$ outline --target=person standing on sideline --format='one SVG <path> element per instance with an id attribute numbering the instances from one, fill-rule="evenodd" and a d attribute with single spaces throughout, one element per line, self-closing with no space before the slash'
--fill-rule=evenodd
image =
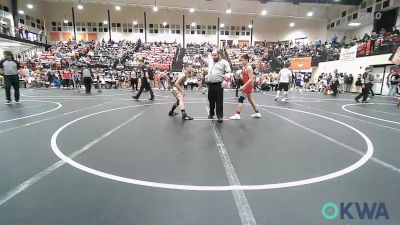
<path id="1" fill-rule="evenodd" d="M 130 76 L 130 81 L 133 93 L 135 90 L 138 91 L 138 85 L 137 72 L 134 70 L 132 70 Z"/>
<path id="2" fill-rule="evenodd" d="M 91 93 L 92 79 L 92 74 L 90 70 L 86 67 L 85 67 L 82 72 L 83 76 L 84 82 L 86 93 L 86 94 L 90 94 Z"/>
<path id="3" fill-rule="evenodd" d="M 184 92 L 184 85 L 185 81 L 189 78 L 192 72 L 192 65 L 188 63 L 187 62 L 184 66 L 183 72 L 178 75 L 176 81 L 172 90 L 172 92 L 177 101 L 172 107 L 168 115 L 172 117 L 178 114 L 173 111 L 179 106 L 180 109 L 182 113 L 182 120 L 193 120 L 193 118 L 187 115 L 186 112 L 184 102 L 185 93 Z"/>
<path id="4" fill-rule="evenodd" d="M 140 96 L 144 89 L 145 89 L 150 92 L 151 96 L 150 101 L 154 101 L 155 100 L 153 92 L 151 87 L 150 84 L 151 81 L 149 75 L 150 68 L 149 67 L 147 62 L 145 66 L 143 63 L 143 60 L 140 61 L 141 73 L 141 86 L 138 93 L 134 96 L 132 96 L 133 99 L 138 100 Z"/>
<path id="5" fill-rule="evenodd" d="M 220 50 L 213 50 L 211 54 L 212 58 L 212 62 L 211 60 L 204 62 L 208 68 L 208 73 L 205 79 L 208 86 L 209 113 L 208 119 L 214 119 L 215 111 L 219 122 L 223 123 L 223 97 L 224 91 L 222 87 L 222 83 L 226 75 L 231 72 L 230 64 L 225 60 L 221 58 L 221 54 Z"/>
<path id="6" fill-rule="evenodd" d="M 66 86 L 68 90 L 70 87 L 70 82 L 72 75 L 70 71 L 66 68 L 62 71 L 61 75 L 62 73 L 63 85 L 63 90 Z"/>
<path id="7" fill-rule="evenodd" d="M 275 101 L 277 101 L 280 95 L 280 93 L 283 89 L 284 93 L 284 97 L 282 100 L 284 103 L 287 99 L 288 101 L 288 93 L 290 81 L 291 78 L 293 73 L 292 72 L 288 67 L 288 63 L 285 63 L 283 68 L 280 71 L 278 77 L 279 82 L 279 86 L 276 97 L 275 96 Z"/>
<path id="8" fill-rule="evenodd" d="M 369 76 L 371 72 L 371 71 L 370 67 L 366 67 L 365 71 L 361 78 L 362 91 L 355 99 L 356 102 L 359 102 L 359 100 L 362 96 L 363 98 L 362 103 L 369 103 L 367 102 L 368 98 L 370 89 Z"/>
<path id="9" fill-rule="evenodd" d="M 374 93 L 372 88 L 374 84 L 375 77 L 372 73 L 372 68 L 370 68 L 370 71 L 368 75 L 368 82 L 369 92 L 373 98 L 374 95 L 375 97 L 375 93 Z"/>
<path id="10" fill-rule="evenodd" d="M 81 81 L 81 76 L 76 69 L 73 74 L 73 78 L 74 88 L 75 92 L 80 93 L 81 88 L 80 79 Z"/>
<path id="11" fill-rule="evenodd" d="M 350 92 L 351 90 L 352 85 L 353 83 L 353 79 L 354 79 L 352 74 L 348 74 L 350 75 L 348 76 L 346 80 L 346 78 L 347 74 L 345 72 L 345 92 Z"/>
<path id="12" fill-rule="evenodd" d="M 391 72 L 388 76 L 387 80 L 387 84 L 389 88 L 389 96 L 391 97 L 395 97 L 396 93 L 396 89 L 399 87 L 397 87 L 400 82 L 400 76 L 397 71 L 397 68 L 393 67 L 391 68 Z"/>
<path id="13" fill-rule="evenodd" d="M 0 68 L 4 70 L 4 78 L 6 97 L 7 99 L 6 104 L 11 104 L 11 85 L 14 89 L 14 95 L 16 103 L 20 103 L 19 81 L 19 77 L 20 63 L 15 60 L 12 52 L 10 51 L 6 51 L 2 54 L 4 54 L 4 59 L 0 61 Z"/>
<path id="14" fill-rule="evenodd" d="M 251 117 L 256 118 L 261 118 L 261 114 L 259 112 L 258 107 L 252 95 L 254 83 L 254 76 L 252 67 L 249 63 L 250 59 L 250 57 L 246 54 L 241 57 L 240 61 L 241 61 L 243 66 L 242 73 L 242 80 L 244 84 L 240 87 L 240 91 L 242 92 L 238 100 L 239 103 L 236 110 L 236 114 L 229 119 L 233 120 L 239 120 L 241 119 L 240 114 L 242 110 L 244 99 L 245 101 L 246 97 L 252 106 L 255 112 L 255 114 L 251 115 Z"/>
<path id="15" fill-rule="evenodd" d="M 309 91 L 309 84 L 311 77 L 309 73 L 306 73 L 303 78 L 304 85 L 303 89 L 305 93 L 308 89 Z"/>

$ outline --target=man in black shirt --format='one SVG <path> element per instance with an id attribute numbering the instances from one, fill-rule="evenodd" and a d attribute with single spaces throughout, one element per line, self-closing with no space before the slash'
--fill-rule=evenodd
<path id="1" fill-rule="evenodd" d="M 137 92 L 136 96 L 132 96 L 133 99 L 138 100 L 140 96 L 144 89 L 145 89 L 150 92 L 151 96 L 152 97 L 148 100 L 152 101 L 155 99 L 154 96 L 152 89 L 150 85 L 151 80 L 150 77 L 152 73 L 150 73 L 151 69 L 148 64 L 147 62 L 146 65 L 143 65 L 143 60 L 140 61 L 141 73 L 141 86 L 138 93 Z"/>

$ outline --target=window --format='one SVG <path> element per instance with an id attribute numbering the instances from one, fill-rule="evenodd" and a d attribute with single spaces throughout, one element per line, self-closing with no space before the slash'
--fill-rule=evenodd
<path id="1" fill-rule="evenodd" d="M 342 17 L 345 17 L 346 15 L 346 11 L 343 11 L 342 13 Z"/>
<path id="2" fill-rule="evenodd" d="M 340 24 L 340 20 L 336 21 L 336 26 L 339 26 Z"/>
<path id="3" fill-rule="evenodd" d="M 331 28 L 334 28 L 335 24 L 336 23 L 331 23 Z"/>
<path id="4" fill-rule="evenodd" d="M 328 24 L 327 27 L 327 29 L 330 29 L 330 24 Z"/>
<path id="5" fill-rule="evenodd" d="M 360 9 L 362 9 L 366 8 L 367 4 L 367 2 L 362 2 L 361 5 Z"/>
<path id="6" fill-rule="evenodd" d="M 76 22 L 76 30 L 79 32 L 85 32 L 87 31 L 86 27 L 86 23 L 84 22 Z M 92 23 L 87 23 L 90 24 Z"/>
<path id="7" fill-rule="evenodd" d="M 61 22 L 53 22 L 51 23 L 52 27 L 52 31 L 59 32 L 62 30 Z"/>
<path id="8" fill-rule="evenodd" d="M 348 22 L 352 20 L 352 16 L 351 15 L 347 17 L 347 20 Z"/>
<path id="9" fill-rule="evenodd" d="M 111 26 L 111 31 L 114 32 L 123 32 L 123 29 L 121 27 L 121 23 L 112 23 Z"/>
<path id="10" fill-rule="evenodd" d="M 356 14 L 353 14 L 352 18 L 353 20 L 358 18 L 358 13 L 354 13 Z"/>
<path id="11" fill-rule="evenodd" d="M 385 0 L 383 3 L 383 8 L 385 8 L 389 6 L 389 0 Z"/>
<path id="12" fill-rule="evenodd" d="M 64 23 L 63 21 L 62 26 L 62 31 L 67 31 L 72 32 L 73 30 L 72 22 Z"/>
<path id="13" fill-rule="evenodd" d="M 149 33 L 159 33 L 158 26 L 158 24 L 149 24 Z"/>
<path id="14" fill-rule="evenodd" d="M 87 22 L 87 31 L 90 32 L 97 32 L 97 23 L 93 22 Z"/>
<path id="15" fill-rule="evenodd" d="M 372 13 L 373 8 L 372 7 L 368 7 L 370 8 L 367 8 L 367 13 Z"/>

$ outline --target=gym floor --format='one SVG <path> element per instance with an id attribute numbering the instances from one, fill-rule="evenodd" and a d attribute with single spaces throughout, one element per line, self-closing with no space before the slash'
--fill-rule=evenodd
<path id="1" fill-rule="evenodd" d="M 220 225 L 261 224 L 284 225 L 304 224 L 395 225 L 400 221 L 400 156 L 399 152 L 400 112 L 393 99 L 377 96 L 370 100 L 371 104 L 354 104 L 354 94 L 345 94 L 335 97 L 309 93 L 292 93 L 289 102 L 274 102 L 273 92 L 255 94 L 263 118 L 256 119 L 249 117 L 254 111 L 246 104 L 240 121 L 225 120 L 223 124 L 207 119 L 207 97 L 196 91 L 187 91 L 186 106 L 188 115 L 195 117 L 195 121 L 182 121 L 180 117 L 172 118 L 166 116 L 175 99 L 166 91 L 156 91 L 156 102 L 150 102 L 148 93 L 143 93 L 140 101 L 132 101 L 130 90 L 106 90 L 101 94 L 86 95 L 58 89 L 22 89 L 22 104 L 0 105 L 0 225 L 42 225 L 46 224 L 69 225 Z M 328 201 L 336 204 L 353 202 L 366 203 L 371 207 L 374 202 L 383 203 L 390 219 L 380 216 L 377 220 L 359 219 L 354 204 L 349 210 L 355 219 L 339 216 L 329 221 L 322 216 L 322 207 Z M 232 116 L 237 103 L 233 92 L 225 91 L 224 113 L 226 117 Z M 336 211 L 331 207 L 325 214 L 333 215 Z M 6 99 L 2 90 L 0 99 Z"/>

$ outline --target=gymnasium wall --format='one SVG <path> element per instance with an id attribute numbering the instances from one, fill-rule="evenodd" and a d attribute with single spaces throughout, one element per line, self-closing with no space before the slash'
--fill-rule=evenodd
<path id="1" fill-rule="evenodd" d="M 76 22 L 93 22 L 98 23 L 107 20 L 107 9 L 110 8 L 112 23 L 132 23 L 133 20 L 138 20 L 139 24 L 144 24 L 143 13 L 147 13 L 147 41 L 172 41 L 176 40 L 179 44 L 183 42 L 182 36 L 182 32 L 186 32 L 185 39 L 186 43 L 192 42 L 196 43 L 209 42 L 217 44 L 217 35 L 208 32 L 208 25 L 216 26 L 218 18 L 225 24 L 225 28 L 233 26 L 238 27 L 239 35 L 220 35 L 220 40 L 233 40 L 235 44 L 240 40 L 245 40 L 250 41 L 250 35 L 247 35 L 249 30 L 248 26 L 254 19 L 254 26 L 253 41 L 262 41 L 293 40 L 297 38 L 308 37 L 310 41 L 315 41 L 316 39 L 327 40 L 326 21 L 318 19 L 297 19 L 269 17 L 259 17 L 239 15 L 232 15 L 198 12 L 192 14 L 186 11 L 180 10 L 172 10 L 160 9 L 157 13 L 153 12 L 151 8 L 143 8 L 126 6 L 120 11 L 116 11 L 114 7 L 100 4 L 86 4 L 83 10 L 79 10 L 75 8 Z M 76 4 L 53 2 L 44 2 L 42 11 L 46 17 L 47 33 L 52 32 L 51 22 L 62 22 L 66 18 L 72 22 L 71 9 Z M 127 39 L 135 40 L 140 37 L 144 40 L 144 33 L 128 33 L 116 31 L 112 33 L 112 39 L 116 40 Z M 180 34 L 160 34 L 161 30 L 160 26 L 164 21 L 171 25 L 180 25 Z M 154 33 L 150 33 L 149 24 L 158 24 L 158 34 Z M 101 32 L 97 34 L 98 41 L 103 38 L 108 39 L 108 32 Z M 182 18 L 184 14 L 186 25 L 189 25 L 189 30 L 183 29 Z M 194 20 L 196 23 L 194 34 L 191 34 L 192 27 L 190 25 Z M 295 22 L 296 26 L 292 28 L 288 27 L 290 22 Z M 205 29 L 201 27 L 198 35 L 197 25 L 205 25 Z M 242 27 L 246 30 L 242 34 Z M 62 31 L 59 38 L 63 37 Z M 205 30 L 205 34 L 200 34 Z"/>
<path id="2" fill-rule="evenodd" d="M 339 61 L 323 62 L 319 63 L 319 65 L 313 72 L 312 77 L 312 81 L 316 83 L 318 79 L 318 76 L 322 73 L 332 73 L 337 68 L 339 73 L 343 73 L 352 74 L 356 78 L 358 74 L 362 74 L 367 66 L 387 65 L 391 65 L 393 63 L 389 59 L 392 54 L 383 54 L 385 55 L 380 55 L 364 57 L 356 58 L 355 60 L 347 61 Z"/>

